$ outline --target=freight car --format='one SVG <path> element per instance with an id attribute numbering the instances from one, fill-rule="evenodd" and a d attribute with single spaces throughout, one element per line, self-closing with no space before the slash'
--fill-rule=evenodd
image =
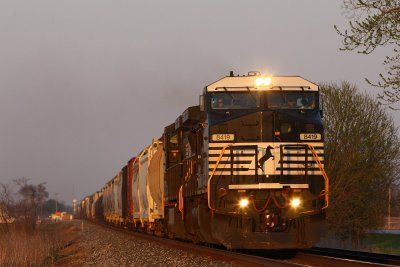
<path id="1" fill-rule="evenodd" d="M 267 76 L 251 71 L 247 75 L 235 76 L 232 71 L 229 75 L 205 87 L 198 106 L 189 107 L 171 124 L 165 127 L 161 138 L 155 139 L 135 157 L 128 161 L 127 165 L 95 195 L 87 198 L 82 203 L 82 210 L 86 210 L 95 201 L 91 219 L 100 218 L 107 222 L 171 238 L 190 240 L 196 243 L 221 244 L 231 249 L 241 248 L 250 249 L 279 249 L 311 247 L 324 232 L 325 213 L 329 200 L 329 182 L 323 166 L 324 150 L 324 140 L 319 89 L 317 85 L 298 76 Z"/>

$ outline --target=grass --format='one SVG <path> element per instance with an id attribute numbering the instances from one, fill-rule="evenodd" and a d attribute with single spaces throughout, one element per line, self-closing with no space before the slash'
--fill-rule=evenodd
<path id="1" fill-rule="evenodd" d="M 0 227 L 0 266 L 51 266 L 57 257 L 57 252 L 62 248 L 67 245 L 71 238 L 71 234 L 73 226 L 70 224 L 59 223 L 61 224 L 51 224 L 39 225 L 35 231 L 27 231 L 23 228 L 16 225 L 9 225 L 7 230 L 4 226 Z"/>
<path id="2" fill-rule="evenodd" d="M 363 241 L 363 245 L 369 249 L 369 250 L 374 252 L 376 253 L 380 253 L 396 255 L 400 255 L 400 236 L 395 234 L 385 234 L 377 233 L 375 234 L 369 234 L 367 238 Z"/>

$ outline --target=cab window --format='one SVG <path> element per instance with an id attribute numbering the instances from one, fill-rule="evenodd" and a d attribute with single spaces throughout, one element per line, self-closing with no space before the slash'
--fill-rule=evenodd
<path id="1" fill-rule="evenodd" d="M 215 93 L 211 94 L 211 105 L 212 109 L 252 109 L 260 107 L 260 94 L 257 92 L 247 91 L 249 92 L 227 92 Z"/>
<path id="2" fill-rule="evenodd" d="M 267 97 L 268 108 L 275 109 L 314 109 L 316 106 L 316 93 L 312 92 L 285 92 L 279 91 L 281 92 L 270 92 Z"/>

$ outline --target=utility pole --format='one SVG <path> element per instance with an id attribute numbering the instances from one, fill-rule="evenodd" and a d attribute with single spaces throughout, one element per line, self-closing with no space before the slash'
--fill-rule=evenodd
<path id="1" fill-rule="evenodd" d="M 56 212 L 58 212 L 58 205 L 57 207 L 58 203 L 58 193 L 55 193 L 56 201 L 55 205 L 56 209 Z"/>
<path id="2" fill-rule="evenodd" d="M 390 230 L 391 226 L 391 189 L 389 186 L 388 200 L 389 198 L 388 209 L 388 230 Z"/>
<path id="3" fill-rule="evenodd" d="M 73 209 L 72 211 L 74 216 L 76 216 L 76 203 L 77 201 L 75 197 L 75 186 L 76 185 L 72 184 L 72 193 L 73 205 Z"/>
<path id="4" fill-rule="evenodd" d="M 75 199 L 73 199 L 73 215 L 76 216 L 77 212 L 77 200 Z"/>

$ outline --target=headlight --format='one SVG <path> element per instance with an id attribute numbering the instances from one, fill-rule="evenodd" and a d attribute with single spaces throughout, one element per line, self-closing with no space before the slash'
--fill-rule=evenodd
<path id="1" fill-rule="evenodd" d="M 247 206 L 249 203 L 248 199 L 241 199 L 239 203 L 239 206 L 243 208 Z"/>
<path id="2" fill-rule="evenodd" d="M 272 81 L 271 77 L 260 77 L 255 80 L 255 85 L 258 86 L 266 86 L 270 85 Z"/>
<path id="3" fill-rule="evenodd" d="M 293 198 L 290 203 L 290 205 L 294 208 L 300 207 L 298 206 L 301 204 L 301 200 L 298 198 Z"/>

